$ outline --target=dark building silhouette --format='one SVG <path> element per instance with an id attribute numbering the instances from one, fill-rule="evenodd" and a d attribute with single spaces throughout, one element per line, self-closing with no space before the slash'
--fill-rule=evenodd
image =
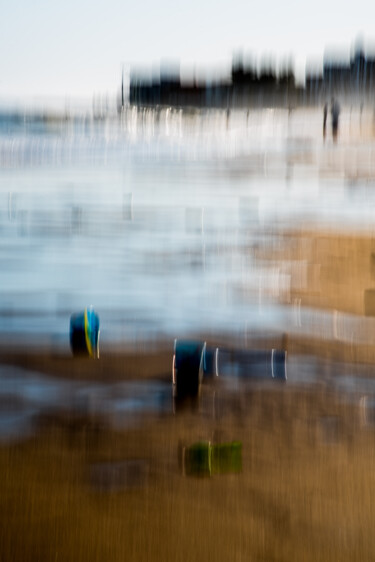
<path id="1" fill-rule="evenodd" d="M 323 72 L 320 74 L 316 72 L 307 72 L 305 89 L 306 91 L 306 100 L 310 103 L 318 102 L 324 97 L 328 98 L 333 95 L 339 96 L 352 102 L 360 98 L 362 102 L 374 93 L 375 81 L 375 57 L 366 56 L 361 42 L 357 41 L 352 55 L 348 61 L 340 60 L 333 56 L 326 56 L 323 63 Z"/>
<path id="2" fill-rule="evenodd" d="M 244 65 L 242 56 L 237 54 L 233 59 L 230 80 L 224 80 L 202 84 L 193 83 L 186 85 L 181 84 L 178 65 L 164 70 L 157 76 L 149 77 L 134 75 L 130 77 L 129 104 L 140 106 L 161 106 L 206 108 L 255 107 L 269 106 L 290 108 L 299 105 L 313 105 L 320 104 L 331 96 L 339 96 L 344 99 L 354 100 L 360 96 L 362 100 L 370 95 L 375 87 L 375 57 L 366 57 L 362 43 L 357 41 L 353 55 L 347 61 L 331 56 L 326 56 L 323 63 L 323 68 L 321 72 L 311 70 L 306 72 L 304 87 L 297 87 L 291 64 L 277 73 L 273 65 L 269 62 L 257 70 L 253 64 Z"/>
<path id="3" fill-rule="evenodd" d="M 177 72 L 167 74 L 165 73 L 153 78 L 137 75 L 130 76 L 129 103 L 133 105 L 144 106 L 157 106 L 194 107 L 203 108 L 213 107 L 222 108 L 248 106 L 276 105 L 284 106 L 289 104 L 289 98 L 299 96 L 302 100 L 303 90 L 296 87 L 293 72 L 290 68 L 283 70 L 278 77 L 275 70 L 272 66 L 264 66 L 258 73 L 254 67 L 245 68 L 241 59 L 236 58 L 233 62 L 230 79 L 204 84 L 196 84 L 182 85 Z"/>

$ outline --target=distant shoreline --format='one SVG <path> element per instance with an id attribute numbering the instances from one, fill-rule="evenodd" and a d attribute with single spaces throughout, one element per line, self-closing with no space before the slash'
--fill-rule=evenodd
<path id="1" fill-rule="evenodd" d="M 203 114 L 220 111 L 225 112 L 240 111 L 255 112 L 269 109 L 289 111 L 308 110 L 322 110 L 325 103 L 330 101 L 330 96 L 323 96 L 312 100 L 303 92 L 290 97 L 267 95 L 255 95 L 238 97 L 229 103 L 205 105 L 173 102 L 169 103 L 127 103 L 121 108 L 112 106 L 109 110 L 97 111 L 93 110 L 92 104 L 88 104 L 79 108 L 59 107 L 33 107 L 25 103 L 16 107 L 8 106 L 0 103 L 0 123 L 7 123 L 17 125 L 37 123 L 60 123 L 79 120 L 91 120 L 95 122 L 110 120 L 116 121 L 121 120 L 122 116 L 129 111 L 136 110 L 143 111 L 145 110 L 159 112 L 169 109 L 175 111 L 182 111 L 188 114 Z M 373 96 L 349 95 L 343 94 L 336 96 L 342 108 L 374 109 Z"/>

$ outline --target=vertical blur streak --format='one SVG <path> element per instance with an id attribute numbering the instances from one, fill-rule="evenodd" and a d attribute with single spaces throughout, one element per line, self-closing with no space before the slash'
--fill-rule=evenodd
<path id="1" fill-rule="evenodd" d="M 335 143 L 331 133 L 322 138 L 323 109 L 238 109 L 229 111 L 220 109 L 202 110 L 126 106 L 119 117 L 61 119 L 57 117 L 2 115 L 0 133 L 0 230 L 0 331 L 4 340 L 27 337 L 30 344 L 42 341 L 67 347 L 70 312 L 93 305 L 101 317 L 103 346 L 163 335 L 172 338 L 181 333 L 221 330 L 246 339 L 253 330 L 281 330 L 357 343 L 367 336 L 372 307 L 370 271 L 372 248 L 363 249 L 363 277 L 358 282 L 357 304 L 344 305 L 345 279 L 350 272 L 347 248 L 337 250 L 334 235 L 325 249 L 319 230 L 363 231 L 372 224 L 374 165 L 372 132 L 357 123 L 372 111 L 365 106 L 360 113 L 341 105 L 339 143 Z"/>

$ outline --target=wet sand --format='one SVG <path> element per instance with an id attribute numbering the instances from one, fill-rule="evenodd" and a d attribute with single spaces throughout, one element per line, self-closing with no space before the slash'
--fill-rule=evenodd
<path id="1" fill-rule="evenodd" d="M 284 385 L 269 388 L 257 385 L 230 391 L 224 387 L 204 387 L 199 408 L 146 416 L 136 428 L 114 432 L 103 418 L 69 413 L 42 415 L 38 421 L 38 431 L 33 437 L 0 448 L 0 551 L 3 560 L 181 560 L 371 560 L 375 547 L 372 529 L 374 510 L 372 499 L 375 489 L 372 466 L 375 455 L 374 427 L 363 411 L 363 402 L 343 402 L 340 396 L 323 386 L 308 390 Z M 183 475 L 181 447 L 204 441 L 219 444 L 234 441 L 242 443 L 242 470 L 205 477 Z"/>
<path id="2" fill-rule="evenodd" d="M 371 560 L 375 545 L 372 530 L 375 483 L 371 469 L 375 455 L 375 417 L 371 401 L 355 393 L 343 395 L 332 383 L 338 351 L 326 340 L 314 343 L 280 334 L 252 343 L 272 347 L 277 341 L 289 347 L 289 362 L 317 355 L 332 365 L 328 375 L 323 369 L 310 385 L 298 384 L 298 368 L 293 384 L 237 380 L 230 384 L 225 380 L 204 383 L 198 405 L 189 404 L 173 412 L 172 398 L 159 413 L 144 412 L 135 426 L 116 428 L 110 423 L 111 416 L 88 410 L 72 410 L 70 404 L 38 414 L 33 420 L 35 432 L 0 447 L 0 553 L 3 560 L 148 560 L 187 561 L 267 560 L 284 561 Z M 58 378 L 102 383 L 124 380 L 151 380 L 170 381 L 173 342 L 154 342 L 131 350 L 104 350 L 99 360 L 77 358 L 47 350 L 0 350 L 0 363 Z M 241 470 L 207 477 L 185 474 L 182 449 L 200 441 L 220 445 L 234 441 L 241 443 Z M 225 342 L 224 334 L 218 334 L 216 339 Z"/>

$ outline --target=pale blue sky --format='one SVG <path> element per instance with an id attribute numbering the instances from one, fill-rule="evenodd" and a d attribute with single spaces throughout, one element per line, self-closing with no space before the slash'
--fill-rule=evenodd
<path id="1" fill-rule="evenodd" d="M 300 69 L 308 55 L 322 56 L 325 46 L 335 44 L 349 48 L 358 33 L 362 32 L 365 38 L 374 39 L 375 2 L 360 0 L 355 3 L 328 2 L 320 0 L 309 3 L 299 0 L 292 0 L 285 3 L 279 0 L 261 0 L 257 2 L 241 0 L 190 0 L 186 2 L 175 0 L 138 0 L 134 2 L 115 0 L 66 0 L 57 2 L 53 0 L 0 0 L 0 99 L 45 96 L 76 97 L 104 93 L 114 95 L 120 84 L 122 63 L 137 65 L 157 63 L 166 58 L 180 60 L 182 65 L 190 66 L 217 63 L 229 64 L 234 51 L 241 49 L 259 54 L 267 50 L 280 57 L 292 54 Z"/>

